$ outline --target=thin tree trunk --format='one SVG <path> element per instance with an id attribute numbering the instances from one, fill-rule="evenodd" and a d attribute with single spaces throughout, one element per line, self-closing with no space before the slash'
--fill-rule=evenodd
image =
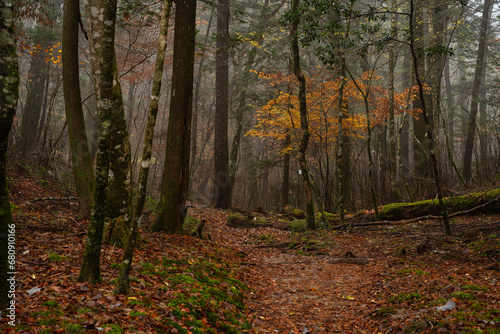
<path id="1" fill-rule="evenodd" d="M 198 125 L 199 103 L 199 94 L 204 64 L 206 57 L 205 52 L 201 57 L 200 62 L 198 68 L 198 72 L 196 76 L 194 93 L 193 104 L 192 126 L 191 151 L 191 181 L 198 166 L 195 162 L 197 157 L 198 151 L 197 139 L 198 131 Z M 209 20 L 207 25 L 207 29 L 204 40 L 204 45 L 206 45 L 208 41 L 212 24 L 214 10 L 212 9 Z"/>
<path id="2" fill-rule="evenodd" d="M 412 55 L 414 67 L 414 74 L 419 90 L 419 94 L 422 105 L 422 114 L 426 127 L 426 136 L 428 140 L 430 155 L 433 171 L 436 190 L 442 212 L 446 235 L 452 235 L 448 220 L 445 206 L 443 200 L 442 190 L 441 189 L 439 168 L 434 147 L 434 143 L 432 127 L 427 113 L 426 104 L 424 93 L 424 87 L 421 79 L 417 62 L 417 55 L 416 55 L 414 38 L 410 38 L 410 50 Z M 414 6 L 414 0 L 410 0 L 410 25 L 409 29 L 411 35 L 414 30 L 413 24 Z"/>
<path id="3" fill-rule="evenodd" d="M 395 103 L 394 98 L 395 88 L 394 84 L 395 74 L 395 69 L 397 61 L 397 54 L 395 45 L 392 43 L 389 53 L 389 129 L 390 157 L 390 177 L 391 201 L 395 202 L 402 200 L 397 181 L 397 168 L 398 164 L 397 155 L 397 140 L 395 126 Z M 396 0 L 391 0 L 391 9 L 393 12 L 391 15 L 391 39 L 396 42 L 397 36 L 397 15 L 396 17 L 397 5 Z M 371 152 L 370 154 L 370 160 L 371 158 Z"/>
<path id="4" fill-rule="evenodd" d="M 309 170 L 307 163 L 306 153 L 309 141 L 310 135 L 307 117 L 306 86 L 306 80 L 300 66 L 300 58 L 298 40 L 299 8 L 299 0 L 292 0 L 292 5 L 291 9 L 293 14 L 291 19 L 292 23 L 291 27 L 293 70 L 299 84 L 299 91 L 298 96 L 299 102 L 300 118 L 302 134 L 301 140 L 299 146 L 299 156 L 298 158 L 306 202 L 306 211 L 307 229 L 317 229 L 314 213 L 314 207 L 312 189 Z"/>
<path id="5" fill-rule="evenodd" d="M 281 207 L 284 208 L 289 204 L 289 185 L 290 163 L 290 155 L 289 151 L 284 153 L 283 162 L 283 177 L 281 191 Z M 286 150 L 289 146 L 290 146 L 291 142 L 290 134 L 286 134 L 285 137 L 285 141 L 284 145 Z"/>
<path id="6" fill-rule="evenodd" d="M 482 81 L 486 65 L 484 61 L 486 49 L 486 38 L 493 5 L 493 0 L 484 0 L 484 4 L 479 34 L 479 39 L 478 50 L 471 96 L 471 103 L 469 113 L 469 117 L 466 136 L 463 159 L 463 176 L 468 183 L 472 177 L 472 158 L 476 128 L 478 108 L 479 97 Z"/>
<path id="7" fill-rule="evenodd" d="M 94 176 L 92 162 L 90 155 L 85 126 L 81 97 L 79 75 L 78 44 L 78 34 L 80 14 L 79 0 L 65 0 L 64 9 L 62 45 L 63 77 L 63 84 L 66 116 L 68 125 L 68 131 L 74 179 L 78 198 L 80 203 L 78 216 L 80 218 L 90 218 L 92 203 L 92 198 L 94 191 Z"/>
<path id="8" fill-rule="evenodd" d="M 28 76 L 28 93 L 26 98 L 26 102 L 21 121 L 19 132 L 19 138 L 16 144 L 17 150 L 26 153 L 35 149 L 35 141 L 42 110 L 45 86 L 45 83 L 49 74 L 48 71 L 49 66 L 45 58 L 45 53 L 41 50 L 39 50 L 34 53 L 31 63 L 30 70 Z"/>
<path id="9" fill-rule="evenodd" d="M 117 294 L 128 294 L 130 289 L 129 286 L 129 276 L 138 234 L 138 229 L 142 218 L 142 214 L 145 202 L 147 188 L 149 169 L 151 165 L 151 159 L 153 142 L 162 82 L 163 71 L 164 67 L 165 53 L 167 42 L 168 25 L 172 4 L 172 0 L 164 0 L 162 14 L 160 24 L 160 30 L 157 47 L 155 69 L 150 100 L 147 124 L 139 176 L 138 188 L 132 217 L 128 234 L 127 242 L 124 251 L 121 262 L 121 266 L 118 278 L 116 290 Z"/>

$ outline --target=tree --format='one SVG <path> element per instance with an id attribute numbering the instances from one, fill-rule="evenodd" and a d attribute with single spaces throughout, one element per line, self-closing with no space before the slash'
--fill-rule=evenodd
<path id="1" fill-rule="evenodd" d="M 82 263 L 77 280 L 80 282 L 89 281 L 96 283 L 101 281 L 100 268 L 100 258 L 102 238 L 106 211 L 106 193 L 108 189 L 110 133 L 113 126 L 112 121 L 113 95 L 114 63 L 114 38 L 117 4 L 117 0 L 93 0 L 88 3 L 92 9 L 88 18 L 93 28 L 90 37 L 93 41 L 91 49 L 91 55 L 94 59 L 94 66 L 97 107 L 99 122 L 99 131 L 98 150 L 96 156 L 96 179 L 93 206 Z"/>
<path id="2" fill-rule="evenodd" d="M 42 112 L 44 97 L 46 94 L 45 89 L 50 76 L 50 62 L 47 61 L 47 55 L 45 51 L 53 38 L 52 33 L 49 28 L 41 26 L 34 29 L 32 33 L 34 38 L 40 43 L 32 48 L 31 54 L 32 54 L 28 76 L 27 93 L 26 101 L 23 112 L 19 132 L 19 137 L 16 143 L 16 148 L 21 152 L 26 153 L 30 153 L 35 150 L 38 130 Z"/>
<path id="3" fill-rule="evenodd" d="M 441 185 L 440 172 L 434 147 L 435 145 L 431 121 L 427 110 L 424 92 L 424 85 L 421 79 L 416 51 L 415 38 L 411 35 L 410 40 L 410 51 L 412 56 L 414 76 L 418 86 L 420 100 L 422 108 L 422 116 L 425 126 L 425 137 L 427 137 L 431 164 L 437 194 L 442 214 L 446 234 L 451 236 L 452 234 L 448 221 L 446 210 L 443 200 Z M 414 27 L 414 20 L 415 12 L 413 0 L 410 0 L 410 19 L 409 32 L 413 35 Z"/>
<path id="4" fill-rule="evenodd" d="M 157 211 L 156 220 L 152 226 L 152 231 L 164 231 L 168 233 L 176 233 L 180 231 L 187 211 L 186 203 L 189 181 L 189 168 L 192 108 L 193 86 L 195 40 L 196 28 L 196 0 L 177 0 L 176 4 L 172 85 L 166 148 L 166 160 L 164 168 L 161 193 Z"/>
<path id="5" fill-rule="evenodd" d="M 219 0 L 217 7 L 217 25 L 216 56 L 216 95 L 215 118 L 214 147 L 214 159 L 215 181 L 217 189 L 215 195 L 214 207 L 225 209 L 229 208 L 231 204 L 231 198 L 229 174 L 228 122 L 229 95 L 228 91 L 229 87 L 229 69 L 228 65 L 229 49 L 229 0 Z"/>
<path id="6" fill-rule="evenodd" d="M 71 154 L 73 172 L 77 194 L 80 204 L 78 218 L 89 218 L 91 213 L 92 198 L 94 190 L 94 175 L 87 137 L 84 118 L 81 98 L 79 74 L 78 45 L 78 34 L 80 14 L 79 0 L 66 0 L 64 7 L 62 42 L 63 82 L 66 115 Z"/>
<path id="7" fill-rule="evenodd" d="M 172 0 L 165 0 L 163 4 L 157 48 L 155 70 L 152 87 L 144 145 L 143 150 L 137 195 L 128 233 L 127 240 L 122 258 L 116 291 L 119 294 L 129 294 L 129 276 L 138 234 L 138 229 L 139 225 L 142 220 L 142 214 L 145 202 L 149 171 L 151 164 L 152 149 L 157 116 L 159 99 L 161 90 L 167 40 L 168 26 L 172 4 Z"/>
<path id="8" fill-rule="evenodd" d="M 476 128 L 478 109 L 480 91 L 486 65 L 484 59 L 485 59 L 486 45 L 486 37 L 493 4 L 493 0 L 485 0 L 483 10 L 479 34 L 479 43 L 477 52 L 477 56 L 473 82 L 472 86 L 471 101 L 469 112 L 469 116 L 463 159 L 463 176 L 466 181 L 470 181 L 472 177 L 472 158 Z"/>
<path id="9" fill-rule="evenodd" d="M 10 297 L 9 296 L 10 285 L 7 280 L 9 277 L 8 272 L 15 271 L 9 262 L 9 244 L 15 247 L 15 240 L 10 240 L 8 236 L 15 233 L 15 229 L 12 218 L 6 174 L 6 159 L 9 135 L 16 110 L 18 100 L 19 80 L 19 74 L 16 44 L 16 38 L 14 26 L 13 3 L 11 0 L 0 0 L 0 62 L 3 66 L 0 66 L 0 310 L 5 309 L 9 304 Z"/>
<path id="10" fill-rule="evenodd" d="M 309 142 L 310 135 L 308 121 L 306 95 L 306 80 L 300 66 L 300 59 L 298 39 L 299 11 L 299 0 L 292 0 L 291 13 L 291 47 L 292 51 L 293 71 L 299 83 L 299 92 L 298 94 L 300 114 L 300 121 L 302 133 L 299 148 L 299 163 L 302 176 L 304 190 L 306 198 L 306 209 L 307 229 L 316 229 L 316 226 L 314 214 L 314 206 L 311 182 L 308 164 L 307 165 L 306 153 Z"/>

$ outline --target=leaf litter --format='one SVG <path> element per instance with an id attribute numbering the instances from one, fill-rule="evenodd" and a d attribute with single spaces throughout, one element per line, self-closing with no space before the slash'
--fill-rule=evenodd
<path id="1" fill-rule="evenodd" d="M 437 221 L 427 221 L 394 228 L 363 228 L 339 231 L 325 230 L 296 233 L 267 227 L 255 228 L 230 228 L 225 225 L 229 213 L 191 202 L 190 215 L 206 220 L 203 240 L 187 236 L 173 236 L 140 231 L 148 243 L 136 252 L 133 265 L 130 296 L 115 296 L 113 281 L 117 276 L 122 251 L 111 245 L 103 245 L 102 260 L 103 283 L 94 285 L 76 282 L 85 240 L 87 222 L 76 220 L 77 203 L 62 186 L 16 174 L 10 188 L 17 228 L 16 327 L 9 326 L 4 317 L 0 323 L 0 330 L 5 333 L 292 333 L 497 333 L 500 326 L 500 302 L 498 257 L 500 221 L 499 215 L 461 217 L 453 221 L 454 237 L 444 237 Z M 67 200 L 43 200 L 31 202 L 35 197 L 67 198 Z M 351 254 L 351 261 L 338 261 Z"/>

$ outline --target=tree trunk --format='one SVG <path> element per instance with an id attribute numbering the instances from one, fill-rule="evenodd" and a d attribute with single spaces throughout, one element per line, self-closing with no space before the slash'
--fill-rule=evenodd
<path id="1" fill-rule="evenodd" d="M 27 86 L 28 90 L 24 111 L 21 120 L 21 125 L 19 131 L 19 137 L 16 146 L 20 152 L 27 153 L 35 150 L 35 141 L 41 115 L 42 110 L 45 86 L 46 80 L 49 80 L 49 74 L 48 72 L 49 66 L 46 60 L 46 56 L 42 49 L 34 52 L 28 76 L 28 82 Z"/>
<path id="2" fill-rule="evenodd" d="M 397 180 L 397 168 L 398 164 L 397 155 L 397 141 L 395 125 L 395 103 L 394 98 L 395 88 L 394 84 L 395 74 L 395 69 L 397 61 L 397 53 L 395 45 L 392 43 L 389 53 L 389 64 L 388 62 L 389 70 L 389 132 L 390 154 L 390 187 L 391 201 L 399 201 L 401 198 Z M 391 9 L 393 12 L 391 15 L 391 39 L 396 42 L 397 36 L 397 15 L 396 17 L 397 5 L 396 0 L 391 0 Z"/>
<path id="3" fill-rule="evenodd" d="M 284 152 L 283 163 L 283 177 L 281 191 L 281 207 L 284 208 L 289 204 L 289 185 L 290 163 L 290 153 L 286 152 L 285 154 Z M 289 147 L 291 143 L 291 139 L 289 134 L 286 134 L 285 139 L 285 144 L 284 142 L 285 149 Z"/>
<path id="4" fill-rule="evenodd" d="M 230 208 L 231 200 L 229 174 L 228 129 L 228 92 L 229 78 L 228 71 L 229 27 L 229 0 L 219 0 L 217 7 L 216 71 L 216 96 L 215 119 L 214 148 L 214 162 L 216 190 L 214 207 L 224 209 Z"/>
<path id="5" fill-rule="evenodd" d="M 196 14 L 196 0 L 177 0 L 176 5 L 172 86 L 166 148 L 166 160 L 164 168 L 162 189 L 157 212 L 157 218 L 152 227 L 152 231 L 164 231 L 168 233 L 176 233 L 182 231 L 182 226 L 187 210 L 185 206 L 188 190 L 192 108 L 195 40 L 196 26 L 195 22 Z"/>
<path id="6" fill-rule="evenodd" d="M 88 230 L 87 239 L 81 267 L 77 280 L 81 282 L 89 281 L 96 283 L 102 281 L 100 273 L 100 259 L 102 238 L 105 218 L 107 185 L 108 185 L 110 132 L 113 126 L 112 121 L 113 106 L 114 52 L 114 38 L 117 4 L 117 0 L 94 0 L 89 2 L 89 7 L 93 9 L 88 17 L 94 33 L 90 35 L 93 40 L 91 50 L 91 56 L 94 60 L 95 67 L 93 71 L 95 75 L 97 105 L 99 121 L 99 135 L 96 166 L 96 179 L 92 213 Z"/>
<path id="7" fill-rule="evenodd" d="M 125 114 L 121 85 L 119 79 L 115 52 L 113 55 L 114 60 L 113 103 L 110 136 L 109 158 L 110 162 L 109 181 L 107 199 L 107 205 L 106 214 L 108 218 L 113 219 L 123 216 L 125 225 L 128 226 L 131 214 L 130 212 L 131 190 L 132 183 L 131 180 L 131 150 Z M 111 238 L 119 237 L 113 235 Z"/>
<path id="8" fill-rule="evenodd" d="M 299 91 L 298 95 L 302 135 L 299 146 L 299 156 L 298 158 L 306 202 L 306 211 L 307 229 L 317 229 L 316 222 L 315 223 L 313 196 L 309 170 L 307 163 L 306 153 L 309 141 L 310 135 L 307 116 L 306 89 L 306 84 L 305 77 L 300 66 L 300 58 L 298 40 L 299 10 L 299 0 L 292 0 L 292 12 L 291 27 L 293 70 L 299 84 Z"/>
<path id="9" fill-rule="evenodd" d="M 78 215 L 78 219 L 85 218 L 89 218 L 91 213 L 92 199 L 94 191 L 94 174 L 89 149 L 85 126 L 81 97 L 79 75 L 78 46 L 78 33 L 80 14 L 79 0 L 65 0 L 64 9 L 62 47 L 63 75 L 63 82 L 65 105 L 73 172 L 77 194 L 80 203 Z"/>
<path id="10" fill-rule="evenodd" d="M 198 72 L 196 76 L 194 93 L 193 104 L 192 126 L 191 149 L 191 180 L 193 180 L 194 174 L 197 168 L 196 160 L 198 152 L 197 138 L 198 134 L 198 124 L 199 102 L 199 94 L 201 83 L 203 71 L 204 64 L 206 57 L 206 53 L 203 53 L 200 60 L 198 68 Z M 212 26 L 213 14 L 213 8 L 207 25 L 207 29 L 204 40 L 204 45 L 206 45 L 208 41 L 210 35 L 210 31 Z"/>
<path id="11" fill-rule="evenodd" d="M 484 0 L 484 4 L 481 23 L 480 25 L 478 51 L 477 56 L 473 83 L 472 87 L 471 100 L 464 152 L 463 159 L 463 176 L 468 183 L 472 177 L 472 158 L 476 128 L 478 109 L 479 96 L 482 82 L 486 66 L 485 59 L 487 30 L 490 23 L 490 18 L 493 5 L 493 0 Z"/>
<path id="12" fill-rule="evenodd" d="M 15 319 L 15 306 L 9 304 L 16 301 L 9 296 L 10 285 L 10 280 L 15 280 L 14 274 L 8 274 L 17 271 L 11 255 L 9 259 L 9 254 L 15 254 L 15 226 L 12 219 L 6 173 L 6 158 L 8 146 L 9 136 L 16 110 L 18 100 L 19 84 L 19 74 L 15 35 L 13 8 L 13 4 L 11 0 L 0 0 L 0 61 L 2 65 L 0 68 L 0 92 L 0 310 L 6 310 L 4 317 L 9 319 L 9 315 L 13 315 L 14 317 L 10 318 L 13 324 Z M 12 239 L 8 236 L 12 234 Z M 9 306 L 13 310 L 8 310 Z"/>
<path id="13" fill-rule="evenodd" d="M 121 266 L 118 278 L 116 290 L 117 294 L 128 294 L 130 289 L 129 286 L 129 276 L 138 234 L 139 225 L 142 219 L 142 214 L 146 197 L 149 169 L 151 165 L 151 159 L 153 142 L 158 109 L 158 105 L 160 97 L 164 64 L 167 41 L 168 25 L 172 4 L 172 0 L 164 0 L 157 47 L 155 69 L 149 106 L 148 117 L 140 170 L 138 187 L 133 214 L 128 232 L 127 242 L 124 251 L 121 262 Z"/>
<path id="14" fill-rule="evenodd" d="M 236 177 L 238 162 L 238 155 L 240 147 L 241 138 L 243 133 L 244 119 L 244 113 L 247 108 L 246 99 L 249 80 L 250 72 L 253 66 L 256 56 L 256 50 L 251 50 L 248 60 L 241 75 L 241 81 L 243 86 L 240 89 L 235 113 L 236 127 L 231 147 L 229 159 L 229 192 L 232 194 Z"/>
<path id="15" fill-rule="evenodd" d="M 417 62 L 415 39 L 411 37 L 410 42 L 410 51 L 412 55 L 414 67 L 414 75 L 418 86 L 420 99 L 422 106 L 422 115 L 424 120 L 426 132 L 425 136 L 428 140 L 431 161 L 436 190 L 440 205 L 446 234 L 451 235 L 451 230 L 448 222 L 446 210 L 443 200 L 439 168 L 434 147 L 433 131 L 427 111 L 425 100 L 423 83 L 421 79 Z M 410 25 L 409 30 L 411 35 L 414 30 L 413 24 L 414 10 L 414 5 L 413 0 L 410 3 Z"/>
<path id="16" fill-rule="evenodd" d="M 415 137 L 421 145 L 414 146 L 414 153 L 415 175 L 422 177 L 430 177 L 429 159 L 427 158 L 429 154 L 429 140 L 426 136 L 426 125 L 423 117 L 419 115 L 418 119 L 414 119 L 413 126 Z M 423 14 L 424 8 L 424 0 L 410 0 L 414 2 L 415 12 L 412 18 L 414 27 L 413 34 L 415 49 L 422 50 L 425 48 L 424 41 L 424 19 Z M 416 63 L 412 68 L 417 68 L 420 76 L 418 79 L 424 84 L 425 82 L 425 56 L 419 55 L 412 61 Z M 419 95 L 413 102 L 413 109 L 422 109 L 423 104 L 425 104 L 426 94 L 422 99 Z M 413 74 L 414 81 L 413 85 L 417 84 L 415 77 Z"/>

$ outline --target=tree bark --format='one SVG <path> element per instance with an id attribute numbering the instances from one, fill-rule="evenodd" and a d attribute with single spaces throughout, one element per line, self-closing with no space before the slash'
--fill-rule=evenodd
<path id="1" fill-rule="evenodd" d="M 429 154 L 429 140 L 426 136 L 426 126 L 424 118 L 420 116 L 418 119 L 414 119 L 413 126 L 415 137 L 421 145 L 414 145 L 414 157 L 415 173 L 418 176 L 429 177 L 430 175 L 429 161 L 427 157 Z M 414 13 L 411 19 L 414 28 L 413 31 L 413 38 L 416 50 L 423 51 L 424 47 L 424 39 L 425 35 L 424 30 L 424 19 L 423 15 L 424 9 L 424 0 L 412 0 L 415 8 Z M 419 79 L 424 85 L 425 81 L 425 55 L 420 54 L 412 61 L 416 63 L 413 67 L 418 69 Z M 423 104 L 425 104 L 426 94 L 423 98 L 419 96 L 413 101 L 413 109 L 422 109 Z M 414 85 L 418 84 L 416 83 L 415 72 L 413 76 L 414 81 Z"/>
<path id="2" fill-rule="evenodd" d="M 397 179 L 397 168 L 398 164 L 397 155 L 397 139 L 395 125 L 395 103 L 394 99 L 395 87 L 394 83 L 395 75 L 395 69 L 397 61 L 397 53 L 395 45 L 392 44 L 389 51 L 389 64 L 388 62 L 389 70 L 389 132 L 390 154 L 390 186 L 391 200 L 393 201 L 402 199 L 399 189 Z M 396 41 L 397 37 L 397 18 L 396 14 L 397 10 L 397 5 L 396 0 L 391 0 L 391 9 L 393 12 L 391 15 L 391 40 Z"/>
<path id="3" fill-rule="evenodd" d="M 37 132 L 42 111 L 43 102 L 46 80 L 49 80 L 49 65 L 46 61 L 46 54 L 41 50 L 36 50 L 33 55 L 28 76 L 28 85 L 27 83 L 28 93 L 26 99 L 26 103 L 24 108 L 19 131 L 19 137 L 16 144 L 17 149 L 21 152 L 27 153 L 35 150 L 36 144 L 35 140 L 37 136 Z"/>
<path id="4" fill-rule="evenodd" d="M 9 136 L 16 110 L 18 100 L 19 86 L 19 72 L 16 45 L 16 38 L 14 25 L 13 4 L 12 0 L 0 0 L 0 64 L 0 102 L 0 310 L 6 310 L 10 303 L 11 299 L 9 296 L 10 285 L 8 279 L 15 278 L 8 272 L 15 272 L 14 264 L 9 262 L 9 250 L 15 249 L 15 226 L 13 223 L 6 174 L 6 159 L 8 146 Z M 11 311 L 6 311 L 4 316 L 7 318 Z M 13 239 L 9 239 L 9 234 L 13 235 Z"/>
<path id="5" fill-rule="evenodd" d="M 93 283 L 97 283 L 102 281 L 100 273 L 100 258 L 102 239 L 106 209 L 106 196 L 108 183 L 110 132 L 112 128 L 113 99 L 114 59 L 114 38 L 117 4 L 117 0 L 94 0 L 89 3 L 90 11 L 89 20 L 94 32 L 91 36 L 94 46 L 90 51 L 96 67 L 93 72 L 95 76 L 97 105 L 99 121 L 99 136 L 96 163 L 96 179 L 92 213 L 81 267 L 77 280 L 81 282 L 89 281 Z"/>
<path id="6" fill-rule="evenodd" d="M 410 38 L 410 51 L 413 59 L 414 75 L 418 86 L 420 99 L 422 106 L 422 115 L 426 128 L 426 132 L 425 136 L 428 140 L 431 161 L 436 190 L 441 209 L 446 235 L 452 235 L 452 234 L 447 217 L 446 209 L 443 200 L 439 168 L 434 147 L 433 131 L 427 110 L 425 100 L 423 83 L 421 80 L 417 59 L 415 43 L 415 38 Z M 414 1 L 410 0 L 410 25 L 409 30 L 412 34 L 414 30 L 413 21 L 414 13 Z"/>
<path id="7" fill-rule="evenodd" d="M 463 159 L 463 176 L 468 183 L 472 177 L 472 158 L 476 128 L 478 110 L 479 96 L 483 77 L 486 66 L 485 65 L 486 39 L 488 27 L 490 20 L 493 4 L 493 0 L 484 0 L 484 4 L 479 34 L 479 39 L 478 50 L 471 96 L 471 103 L 469 113 L 469 117 L 466 136 Z"/>
<path id="8" fill-rule="evenodd" d="M 219 0 L 217 7 L 216 71 L 216 96 L 215 119 L 214 148 L 214 160 L 216 191 L 214 207 L 224 209 L 230 208 L 231 203 L 231 199 L 229 173 L 228 122 L 228 93 L 229 77 L 228 73 L 229 25 L 229 0 Z"/>
<path id="9" fill-rule="evenodd" d="M 89 218 L 91 213 L 92 199 L 94 191 L 94 173 L 87 138 L 80 91 L 78 49 L 78 32 L 80 16 L 79 0 L 65 0 L 64 9 L 62 47 L 63 77 L 63 83 L 65 106 L 73 171 L 79 206 L 78 218 Z"/>
<path id="10" fill-rule="evenodd" d="M 192 110 L 195 39 L 196 27 L 195 21 L 196 15 L 196 0 L 177 0 L 176 5 L 172 86 L 166 148 L 166 161 L 164 167 L 162 189 L 157 212 L 157 218 L 152 227 L 152 231 L 164 231 L 168 233 L 176 233 L 182 231 L 182 226 L 187 210 L 185 206 L 187 197 L 189 181 L 189 168 Z"/>
<path id="11" fill-rule="evenodd" d="M 130 290 L 129 283 L 129 276 L 138 234 L 138 230 L 141 220 L 146 197 L 149 169 L 151 165 L 151 159 L 154 135 L 161 89 L 167 40 L 168 26 L 172 4 L 172 0 L 164 0 L 162 14 L 160 24 L 160 30 L 157 47 L 155 69 L 149 106 L 148 118 L 145 137 L 137 192 L 133 214 L 128 232 L 127 241 L 122 257 L 120 270 L 117 283 L 116 290 L 117 294 L 128 294 Z"/>
<path id="12" fill-rule="evenodd" d="M 293 70 L 299 84 L 299 89 L 298 98 L 299 102 L 300 118 L 302 134 L 299 146 L 298 157 L 303 186 L 305 194 L 306 204 L 306 211 L 307 229 L 317 229 L 316 222 L 315 223 L 313 196 L 309 170 L 307 162 L 306 153 L 310 137 L 307 115 L 306 88 L 306 80 L 300 66 L 300 57 L 298 39 L 299 11 L 299 0 L 292 0 L 292 5 L 291 9 L 292 13 L 291 26 L 291 40 L 292 52 Z"/>

